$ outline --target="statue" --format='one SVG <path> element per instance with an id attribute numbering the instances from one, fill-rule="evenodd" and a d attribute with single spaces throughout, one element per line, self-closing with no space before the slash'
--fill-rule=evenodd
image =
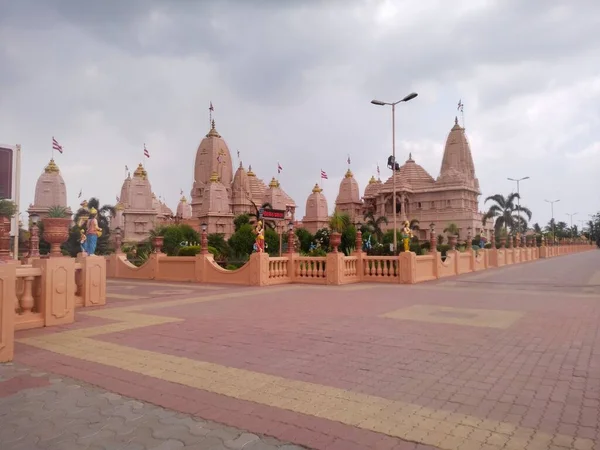
<path id="1" fill-rule="evenodd" d="M 412 230 L 410 229 L 410 225 L 408 221 L 404 221 L 404 226 L 401 233 L 402 238 L 404 247 L 404 251 L 406 252 L 410 251 L 410 240 L 413 236 Z"/>
<path id="2" fill-rule="evenodd" d="M 363 246 L 364 248 L 364 250 L 370 250 L 372 247 L 371 239 L 371 235 L 369 235 Z"/>
<path id="3" fill-rule="evenodd" d="M 396 171 L 399 171 L 400 169 L 399 163 L 395 162 L 395 159 L 393 155 L 392 155 L 388 157 L 387 163 L 387 167 L 390 169 L 395 170 L 393 169 L 394 167 Z"/>
<path id="4" fill-rule="evenodd" d="M 97 243 L 97 239 L 102 235 L 102 231 L 98 224 L 97 217 L 97 210 L 93 207 L 89 210 L 90 216 L 86 225 L 86 230 L 81 229 L 81 237 L 80 242 L 82 251 L 90 255 L 94 255 L 95 253 Z"/>
<path id="5" fill-rule="evenodd" d="M 254 248 L 256 252 L 260 252 L 260 253 L 264 252 L 265 247 L 264 234 L 264 229 L 262 223 L 263 222 L 259 220 L 255 228 L 254 233 L 256 234 L 256 238 Z"/>

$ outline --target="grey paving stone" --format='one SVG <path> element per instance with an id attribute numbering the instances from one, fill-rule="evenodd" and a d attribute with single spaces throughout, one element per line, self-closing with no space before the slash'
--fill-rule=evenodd
<path id="1" fill-rule="evenodd" d="M 0 379 L 8 379 L 28 373 L 49 377 L 51 384 L 43 387 L 28 389 L 0 399 L 0 450 L 231 450 L 298 450 L 302 447 L 288 445 L 270 437 L 262 437 L 242 430 L 205 420 L 113 393 L 67 378 L 58 377 L 16 364 L 0 364 Z"/>

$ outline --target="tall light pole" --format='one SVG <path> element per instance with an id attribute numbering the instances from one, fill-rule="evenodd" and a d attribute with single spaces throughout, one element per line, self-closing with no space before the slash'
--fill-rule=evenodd
<path id="1" fill-rule="evenodd" d="M 556 244 L 556 238 L 555 231 L 556 227 L 554 217 L 553 207 L 554 203 L 558 202 L 561 200 L 559 199 L 551 201 L 547 200 L 545 200 L 543 201 L 547 202 L 551 204 L 551 211 L 553 230 L 552 229 L 553 234 L 553 243 Z"/>
<path id="2" fill-rule="evenodd" d="M 402 102 L 407 102 L 418 96 L 418 94 L 414 92 L 409 94 L 399 101 L 393 102 L 385 102 L 378 100 L 372 100 L 371 103 L 378 106 L 383 106 L 390 105 L 392 108 L 392 157 L 393 161 L 392 166 L 393 204 L 393 226 L 394 230 L 393 237 L 393 242 L 394 252 L 396 252 L 397 246 L 397 221 L 396 198 L 396 182 L 395 171 L 396 165 L 395 142 L 395 106 Z"/>
<path id="3" fill-rule="evenodd" d="M 519 179 L 507 178 L 509 181 L 513 181 L 517 183 L 518 207 L 517 205 L 518 213 L 518 223 L 517 232 L 520 233 L 521 231 L 521 226 L 520 205 L 520 182 L 524 180 L 531 178 L 528 176 Z"/>
<path id="4" fill-rule="evenodd" d="M 571 238 L 573 238 L 573 216 L 579 214 L 576 212 L 574 213 L 566 213 L 570 218 Z"/>

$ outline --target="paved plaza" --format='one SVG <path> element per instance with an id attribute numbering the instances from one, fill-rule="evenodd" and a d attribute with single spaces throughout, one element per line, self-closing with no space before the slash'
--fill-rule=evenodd
<path id="1" fill-rule="evenodd" d="M 310 448 L 327 450 L 474 449 L 600 449 L 600 251 L 591 251 L 411 286 L 361 284 L 336 287 L 301 285 L 259 288 L 109 280 L 107 307 L 79 310 L 74 325 L 18 332 L 14 365 L 0 365 L 0 449 L 234 449 L 257 450 Z"/>

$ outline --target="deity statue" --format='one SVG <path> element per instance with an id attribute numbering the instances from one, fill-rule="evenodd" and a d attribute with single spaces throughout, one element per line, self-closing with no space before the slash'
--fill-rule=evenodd
<path id="1" fill-rule="evenodd" d="M 254 247 L 256 252 L 264 252 L 265 247 L 264 232 L 262 221 L 259 220 L 255 228 L 254 233 L 256 234 L 256 238 Z"/>
<path id="2" fill-rule="evenodd" d="M 98 224 L 97 217 L 97 210 L 92 207 L 89 211 L 90 215 L 87 221 L 85 232 L 82 228 L 80 242 L 82 251 L 90 255 L 94 255 L 95 253 L 97 243 L 97 239 L 102 235 L 102 231 Z"/>
<path id="3" fill-rule="evenodd" d="M 406 252 L 410 251 L 410 240 L 413 236 L 412 230 L 410 228 L 410 224 L 408 221 L 404 221 L 404 226 L 401 232 L 402 240 L 403 240 L 404 250 Z"/>
<path id="4" fill-rule="evenodd" d="M 369 235 L 363 246 L 364 248 L 364 250 L 370 250 L 372 248 L 371 239 L 371 235 Z"/>

